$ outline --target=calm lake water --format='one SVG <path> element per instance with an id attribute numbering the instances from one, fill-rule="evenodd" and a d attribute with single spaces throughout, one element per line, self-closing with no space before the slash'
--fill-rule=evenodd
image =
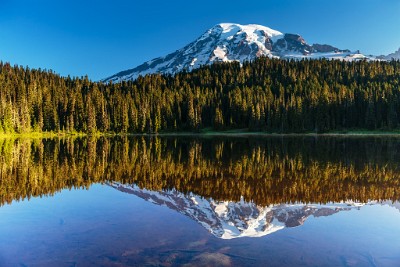
<path id="1" fill-rule="evenodd" d="M 380 137 L 371 138 L 349 137 L 311 137 L 159 137 L 99 138 L 31 140 L 24 139 L 0 140 L 0 266 L 400 266 L 400 138 Z"/>

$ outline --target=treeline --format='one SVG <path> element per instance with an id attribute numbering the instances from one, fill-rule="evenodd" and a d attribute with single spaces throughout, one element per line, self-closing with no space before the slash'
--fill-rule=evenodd
<path id="1" fill-rule="evenodd" d="M 251 63 L 223 63 L 206 66 L 189 73 L 180 73 L 176 75 L 149 75 L 130 82 L 112 83 L 91 82 L 87 77 L 77 78 L 61 77 L 51 71 L 37 70 L 0 63 L 0 133 L 21 133 L 51 131 L 78 132 L 92 133 L 97 132 L 138 133 L 178 131 L 200 131 L 204 129 L 226 130 L 231 129 L 248 129 L 252 131 L 260 131 L 284 133 L 293 132 L 322 132 L 353 129 L 396 129 L 400 122 L 400 62 L 359 61 L 351 62 L 332 60 L 312 60 L 292 61 L 264 58 L 260 58 Z"/>
<path id="2" fill-rule="evenodd" d="M 400 139 L 338 139 L 312 138 L 224 139 L 144 138 L 123 138 L 41 139 L 33 140 L 25 139 L 0 139 L 0 205 L 14 201 L 36 196 L 51 195 L 65 188 L 88 188 L 91 184 L 114 181 L 132 184 L 151 190 L 176 190 L 183 193 L 192 193 L 217 200 L 240 201 L 241 197 L 262 206 L 280 203 L 307 202 L 339 202 L 345 200 L 365 202 L 372 200 L 387 200 L 398 201 L 400 197 L 400 168 L 398 161 L 400 154 Z"/>

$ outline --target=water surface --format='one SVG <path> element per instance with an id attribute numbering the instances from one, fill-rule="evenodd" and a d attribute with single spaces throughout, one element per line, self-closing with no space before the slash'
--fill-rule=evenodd
<path id="1" fill-rule="evenodd" d="M 3 140 L 0 146 L 1 179 L 0 184 L 0 266 L 200 266 L 294 266 L 400 266 L 400 207 L 399 200 L 400 170 L 398 165 L 400 138 L 325 138 L 303 137 L 267 138 L 219 138 L 151 138 L 134 137 L 130 138 L 97 139 Z"/>

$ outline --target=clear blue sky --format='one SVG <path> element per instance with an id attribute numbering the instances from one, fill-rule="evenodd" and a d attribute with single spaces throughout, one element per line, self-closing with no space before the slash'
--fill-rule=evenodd
<path id="1" fill-rule="evenodd" d="M 107 77 L 119 71 L 134 67 L 143 62 L 174 51 L 197 38 L 209 28 L 221 22 L 250 23 L 261 24 L 286 33 L 299 33 L 310 43 L 328 43 L 344 49 L 359 50 L 366 54 L 388 54 L 400 48 L 400 0 L 281 0 L 225 1 L 207 0 L 197 1 L 165 0 L 127 1 L 115 0 L 111 1 L 39 0 L 0 0 L 0 60 L 34 68 L 51 69 L 62 75 L 81 76 L 87 74 L 93 81 Z"/>

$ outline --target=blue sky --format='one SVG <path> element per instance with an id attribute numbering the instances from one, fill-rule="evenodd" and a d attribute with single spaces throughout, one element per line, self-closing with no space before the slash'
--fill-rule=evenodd
<path id="1" fill-rule="evenodd" d="M 166 0 L 129 1 L 115 0 L 111 1 L 39 0 L 34 1 L 28 0 L 0 0 L 0 60 L 34 68 L 51 69 L 62 75 L 82 76 L 87 74 L 93 81 L 107 77 L 119 71 L 132 68 L 148 60 L 175 51 L 199 36 L 209 28 L 221 22 L 233 22 L 243 24 L 253 23 L 263 25 L 287 33 L 300 33 L 308 43 L 328 43 L 343 49 L 360 50 L 366 54 L 388 54 L 400 48 L 400 1 L 396 0 L 294 0 L 212 1 L 208 0 L 196 1 Z"/>

